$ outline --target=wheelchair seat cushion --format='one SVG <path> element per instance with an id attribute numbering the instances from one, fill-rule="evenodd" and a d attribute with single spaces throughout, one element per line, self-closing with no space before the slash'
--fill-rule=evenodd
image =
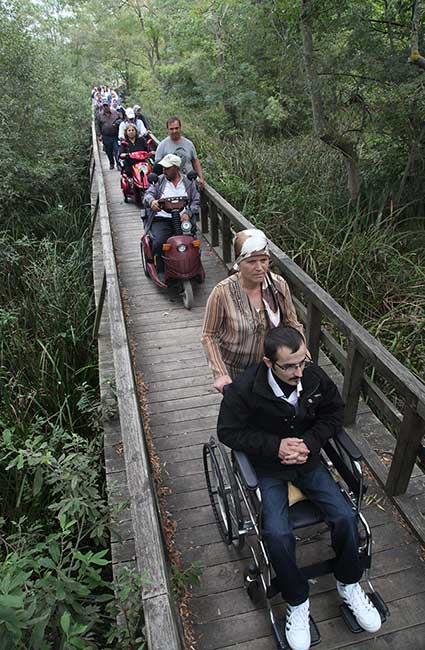
<path id="1" fill-rule="evenodd" d="M 294 530 L 295 529 L 318 524 L 323 522 L 323 515 L 319 508 L 313 503 L 304 497 L 305 500 L 299 501 L 290 507 L 289 512 L 289 517 Z"/>
<path id="2" fill-rule="evenodd" d="M 297 503 L 307 498 L 302 492 L 302 491 L 290 482 L 288 484 L 288 499 L 289 507 L 293 506 Z"/>

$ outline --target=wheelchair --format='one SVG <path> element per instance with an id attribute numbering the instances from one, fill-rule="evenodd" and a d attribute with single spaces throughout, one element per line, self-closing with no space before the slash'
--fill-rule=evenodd
<path id="1" fill-rule="evenodd" d="M 255 605 L 266 604 L 278 650 L 290 650 L 285 633 L 285 621 L 276 611 L 277 605 L 272 602 L 279 590 L 262 536 L 262 518 L 261 495 L 255 470 L 244 452 L 231 450 L 230 457 L 224 445 L 212 438 L 203 446 L 203 461 L 208 492 L 215 519 L 221 536 L 226 545 L 242 549 L 247 543 L 251 554 L 251 561 L 244 572 L 244 584 L 250 599 Z M 321 459 L 356 513 L 359 525 L 359 557 L 369 589 L 368 597 L 377 609 L 384 624 L 389 614 L 388 608 L 380 595 L 373 587 L 369 574 L 372 557 L 372 537 L 370 528 L 361 511 L 362 500 L 367 488 L 364 483 L 361 465 L 362 454 L 347 433 L 343 429 L 338 435 L 327 441 L 321 452 Z M 289 484 L 289 515 L 294 531 L 325 524 L 320 510 L 295 487 L 296 496 L 291 506 L 291 491 L 295 488 Z M 300 568 L 308 579 L 313 579 L 333 572 L 334 558 L 329 558 Z M 363 632 L 348 606 L 344 602 L 340 606 L 341 616 L 352 633 Z M 311 646 L 320 643 L 320 631 L 310 614 Z"/>

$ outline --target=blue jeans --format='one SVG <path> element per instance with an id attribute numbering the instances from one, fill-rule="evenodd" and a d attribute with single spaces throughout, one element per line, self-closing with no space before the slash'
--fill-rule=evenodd
<path id="1" fill-rule="evenodd" d="M 111 166 L 114 166 L 116 157 L 118 150 L 118 144 L 116 136 L 102 136 L 103 143 L 105 152 L 107 155 Z"/>
<path id="2" fill-rule="evenodd" d="M 262 498 L 263 516 L 263 535 L 283 598 L 291 605 L 299 605 L 308 598 L 309 590 L 308 581 L 296 564 L 295 547 L 295 540 L 288 514 L 288 491 L 286 479 L 258 476 Z M 363 574 L 358 554 L 359 543 L 356 514 L 342 494 L 326 468 L 321 463 L 317 468 L 299 477 L 293 483 L 313 502 L 319 507 L 331 531 L 331 539 L 336 558 L 334 568 L 335 577 L 340 581 L 347 584 L 358 582 Z"/>

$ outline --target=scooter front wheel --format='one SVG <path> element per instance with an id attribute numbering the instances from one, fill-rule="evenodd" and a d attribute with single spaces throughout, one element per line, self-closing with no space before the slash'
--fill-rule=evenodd
<path id="1" fill-rule="evenodd" d="M 194 301 L 193 293 L 193 289 L 192 284 L 190 280 L 184 280 L 183 283 L 183 291 L 182 295 L 184 307 L 189 310 L 190 310 L 193 305 L 193 299 Z"/>
<path id="2" fill-rule="evenodd" d="M 142 193 L 139 187 L 138 187 L 134 185 L 133 188 L 134 201 L 135 205 L 139 208 L 141 208 L 143 204 L 142 197 Z"/>

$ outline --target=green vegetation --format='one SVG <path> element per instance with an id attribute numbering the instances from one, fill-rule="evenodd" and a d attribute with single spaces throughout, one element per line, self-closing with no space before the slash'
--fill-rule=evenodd
<path id="1" fill-rule="evenodd" d="M 98 385 L 96 344 L 92 342 L 93 311 L 88 174 L 90 135 L 90 110 L 87 86 L 76 79 L 64 47 L 33 36 L 17 5 L 0 3 L 0 75 L 4 89 L 0 101 L 2 159 L 0 163 L 0 253 L 2 277 L 0 288 L 0 528 L 0 646 L 1 650 L 143 649 L 143 616 L 138 603 L 142 579 L 128 572 L 119 577 L 115 599 L 111 581 L 109 519 L 103 471 L 103 442 Z M 119 613 L 126 625 L 117 629 L 116 618 Z"/>

